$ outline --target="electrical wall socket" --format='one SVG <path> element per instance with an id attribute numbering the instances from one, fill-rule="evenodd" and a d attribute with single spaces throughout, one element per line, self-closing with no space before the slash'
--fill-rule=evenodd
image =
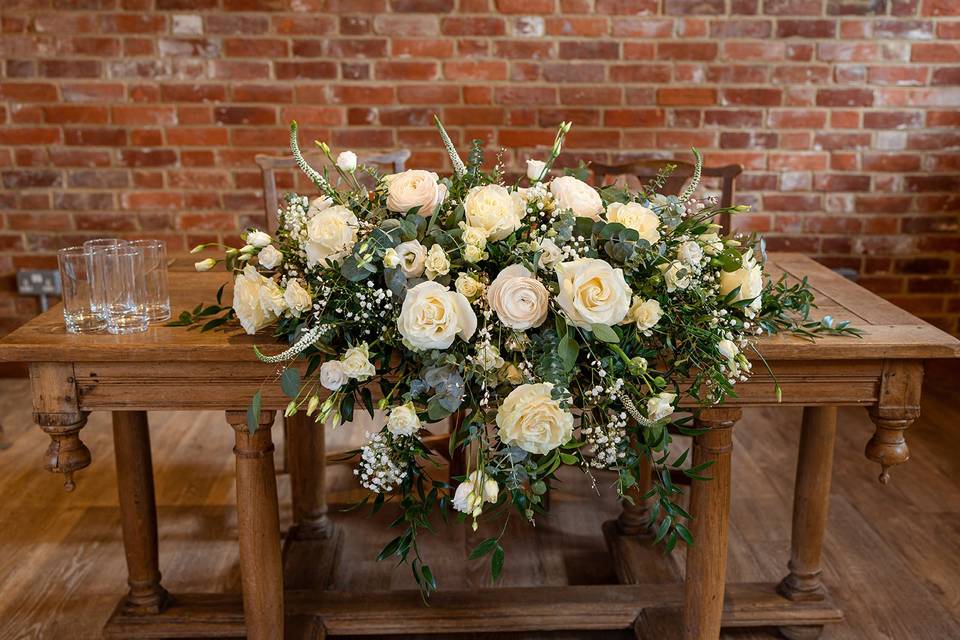
<path id="1" fill-rule="evenodd" d="M 24 269 L 17 272 L 17 279 L 18 293 L 22 295 L 38 296 L 61 295 L 61 284 L 59 272 L 56 270 Z"/>

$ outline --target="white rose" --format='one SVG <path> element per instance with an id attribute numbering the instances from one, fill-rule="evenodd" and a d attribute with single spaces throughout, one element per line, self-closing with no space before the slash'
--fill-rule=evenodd
<path id="1" fill-rule="evenodd" d="M 678 261 L 674 261 L 666 265 L 659 266 L 662 272 L 668 293 L 679 289 L 682 290 L 688 288 L 691 283 L 691 271 L 689 267 Z"/>
<path id="2" fill-rule="evenodd" d="M 496 503 L 500 491 L 497 482 L 492 478 L 478 470 L 471 473 L 457 488 L 451 505 L 458 511 L 477 517 L 482 513 L 482 505 L 486 502 Z"/>
<path id="3" fill-rule="evenodd" d="M 549 295 L 545 286 L 538 280 L 522 265 L 516 264 L 507 267 L 501 271 L 488 288 L 486 296 L 491 308 L 503 324 L 513 329 L 521 331 L 540 326 L 545 321 L 549 308 Z"/>
<path id="4" fill-rule="evenodd" d="M 487 240 L 487 233 L 484 229 L 467 225 L 465 223 L 461 223 L 462 232 L 461 239 L 465 245 L 472 245 L 482 249 L 486 248 Z"/>
<path id="5" fill-rule="evenodd" d="M 280 265 L 283 261 L 283 255 L 274 245 L 269 244 L 261 250 L 258 255 L 258 260 L 261 266 L 267 269 L 273 269 Z"/>
<path id="6" fill-rule="evenodd" d="M 677 258 L 688 265 L 695 266 L 699 265 L 703 258 L 704 254 L 702 249 L 698 242 L 693 240 L 689 240 L 680 245 L 677 251 Z"/>
<path id="7" fill-rule="evenodd" d="M 484 284 L 476 278 L 465 272 L 461 272 L 455 282 L 455 290 L 465 296 L 468 300 L 472 302 L 482 295 L 485 289 Z"/>
<path id="8" fill-rule="evenodd" d="M 321 262 L 331 262 L 344 257 L 350 253 L 357 239 L 358 221 L 354 213 L 344 206 L 336 205 L 322 210 L 312 217 L 307 224 L 308 239 L 305 245 L 307 264 L 312 267 Z"/>
<path id="9" fill-rule="evenodd" d="M 327 196 L 319 196 L 310 201 L 306 216 L 309 219 L 317 214 L 333 205 L 333 199 Z"/>
<path id="10" fill-rule="evenodd" d="M 278 317 L 284 313 L 287 309 L 287 305 L 284 296 L 284 292 L 275 281 L 271 279 L 263 278 L 259 293 L 261 306 L 268 312 Z"/>
<path id="11" fill-rule="evenodd" d="M 336 160 L 336 164 L 339 169 L 347 173 L 351 173 L 354 172 L 357 166 L 358 159 L 355 153 L 351 151 L 344 151 L 339 154 Z"/>
<path id="12" fill-rule="evenodd" d="M 550 185 L 550 190 L 554 198 L 557 208 L 561 210 L 569 209 L 573 211 L 574 215 L 580 217 L 585 217 L 597 220 L 603 211 L 603 204 L 600 195 L 594 188 L 582 181 L 572 176 L 562 176 L 553 180 Z"/>
<path id="13" fill-rule="evenodd" d="M 447 349 L 457 336 L 466 341 L 472 337 L 477 327 L 477 318 L 466 297 L 433 281 L 425 281 L 408 290 L 397 321 L 399 331 L 405 340 L 415 349 Z"/>
<path id="14" fill-rule="evenodd" d="M 505 363 L 504 359 L 500 356 L 499 350 L 496 346 L 486 343 L 477 349 L 476 355 L 472 357 L 472 361 L 481 369 L 485 371 L 490 371 L 498 369 Z"/>
<path id="15" fill-rule="evenodd" d="M 652 245 L 659 241 L 660 237 L 659 229 L 660 219 L 653 211 L 635 202 L 623 203 L 616 202 L 608 205 L 606 212 L 606 218 L 609 223 L 619 223 L 630 229 L 637 231 L 641 239 L 645 240 Z"/>
<path id="16" fill-rule="evenodd" d="M 483 249 L 475 245 L 467 245 L 463 251 L 463 259 L 470 264 L 478 262 L 484 258 L 484 253 Z"/>
<path id="17" fill-rule="evenodd" d="M 302 287 L 298 280 L 292 279 L 287 281 L 287 286 L 284 295 L 284 300 L 292 315 L 299 318 L 300 314 L 311 309 L 312 299 L 308 291 Z"/>
<path id="18" fill-rule="evenodd" d="M 321 365 L 320 370 L 320 382 L 322 386 L 331 391 L 336 391 L 348 381 L 348 377 L 344 371 L 342 363 L 338 360 L 328 360 Z"/>
<path id="19" fill-rule="evenodd" d="M 418 214 L 424 217 L 432 216 L 445 199 L 447 194 L 447 187 L 440 182 L 436 173 L 420 170 L 408 170 L 401 173 L 389 175 L 384 178 L 388 188 L 387 199 L 387 207 L 390 211 L 405 214 L 414 207 L 419 207 Z"/>
<path id="20" fill-rule="evenodd" d="M 396 436 L 413 436 L 422 426 L 415 409 L 411 401 L 395 407 L 390 411 L 386 425 L 389 432 Z"/>
<path id="21" fill-rule="evenodd" d="M 208 258 L 201 261 L 194 263 L 194 267 L 197 272 L 203 272 L 208 271 L 214 267 L 217 263 L 217 260 L 212 258 Z"/>
<path id="22" fill-rule="evenodd" d="M 260 291 L 266 279 L 249 265 L 235 278 L 232 306 L 242 326 L 247 333 L 253 335 L 259 330 L 269 325 L 276 319 L 276 315 L 265 309 L 261 303 Z"/>
<path id="23" fill-rule="evenodd" d="M 543 266 L 549 269 L 562 260 L 563 254 L 561 250 L 552 239 L 547 238 L 539 241 L 539 248 L 542 252 L 539 261 Z"/>
<path id="24" fill-rule="evenodd" d="M 615 269 L 605 261 L 598 259 L 582 258 L 573 261 L 557 264 L 555 268 L 559 285 L 558 303 L 569 320 L 578 327 L 588 329 L 594 324 L 615 325 L 625 318 L 631 304 L 632 293 L 620 268 Z"/>
<path id="25" fill-rule="evenodd" d="M 262 231 L 255 230 L 247 234 L 247 244 L 251 245 L 256 248 L 263 248 L 270 244 L 272 240 L 270 235 Z"/>
<path id="26" fill-rule="evenodd" d="M 423 274 L 425 267 L 425 262 L 427 255 L 427 249 L 418 240 L 411 240 L 398 245 L 395 250 L 399 258 L 399 267 L 406 277 L 411 278 L 419 277 Z"/>
<path id="27" fill-rule="evenodd" d="M 652 420 L 657 421 L 670 416 L 673 412 L 673 404 L 676 399 L 676 394 L 663 392 L 658 395 L 648 399 L 646 407 L 648 418 Z"/>
<path id="28" fill-rule="evenodd" d="M 546 163 L 542 161 L 531 159 L 526 160 L 527 168 L 527 177 L 532 181 L 538 181 L 542 178 L 546 167 Z"/>
<path id="29" fill-rule="evenodd" d="M 479 228 L 484 231 L 490 240 L 501 240 L 509 235 L 521 226 L 522 206 L 505 187 L 495 184 L 477 186 L 470 189 L 463 203 L 467 224 L 471 227 Z"/>
<path id="30" fill-rule="evenodd" d="M 448 274 L 450 269 L 450 262 L 442 246 L 438 244 L 434 244 L 430 248 L 425 259 L 424 264 L 426 275 L 429 280 L 433 280 L 440 276 Z"/>
<path id="31" fill-rule="evenodd" d="M 763 275 L 762 266 L 754 261 L 751 256 L 744 255 L 742 262 L 743 266 L 735 271 L 731 272 L 722 271 L 720 275 L 720 294 L 725 296 L 738 287 L 740 288 L 736 296 L 734 296 L 731 302 L 753 299 L 749 307 L 755 310 L 760 310 L 762 303 L 761 295 L 763 290 Z"/>
<path id="32" fill-rule="evenodd" d="M 376 374 L 376 370 L 373 364 L 369 360 L 369 349 L 368 344 L 364 343 L 355 347 L 349 348 L 341 359 L 341 363 L 344 374 L 350 378 L 363 380 Z"/>
<path id="33" fill-rule="evenodd" d="M 383 262 L 385 268 L 394 269 L 398 267 L 400 263 L 400 256 L 394 248 L 389 248 L 384 251 Z"/>
<path id="34" fill-rule="evenodd" d="M 658 323 L 662 316 L 662 311 L 661 306 L 657 300 L 653 299 L 644 300 L 639 296 L 634 296 L 633 303 L 623 323 L 634 323 L 639 331 L 644 331 L 653 327 Z"/>
<path id="35" fill-rule="evenodd" d="M 534 454 L 545 454 L 570 440 L 572 436 L 574 419 L 571 413 L 562 409 L 557 401 L 551 398 L 552 383 L 523 384 L 516 388 L 505 398 L 497 412 L 496 419 L 501 441 L 508 446 L 516 446 Z"/>

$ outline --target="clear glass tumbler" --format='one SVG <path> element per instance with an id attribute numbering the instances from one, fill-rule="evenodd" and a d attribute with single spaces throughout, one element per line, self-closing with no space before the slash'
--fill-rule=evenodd
<path id="1" fill-rule="evenodd" d="M 143 276 L 143 250 L 125 244 L 96 251 L 92 257 L 97 284 L 102 295 L 101 302 L 106 318 L 107 330 L 112 334 L 126 334 L 146 331 L 148 324 L 146 309 L 146 294 Z"/>
<path id="2" fill-rule="evenodd" d="M 58 250 L 58 263 L 62 286 L 63 312 L 67 331 L 73 333 L 91 333 L 102 331 L 106 326 L 106 320 L 102 314 L 93 309 L 94 297 L 92 284 L 89 277 L 88 253 L 83 246 L 76 246 Z"/>
<path id="3" fill-rule="evenodd" d="M 88 274 L 93 293 L 92 306 L 95 313 L 99 313 L 106 319 L 106 311 L 103 301 L 105 294 L 100 269 L 101 265 L 95 259 L 99 253 L 113 249 L 119 246 L 126 245 L 127 241 L 114 238 L 98 238 L 84 242 L 83 247 L 88 255 Z"/>
<path id="4" fill-rule="evenodd" d="M 143 253 L 143 271 L 142 276 L 144 281 L 146 314 L 150 322 L 160 322 L 168 320 L 171 316 L 171 309 L 167 279 L 167 256 L 165 242 L 158 240 L 138 240 L 128 243 L 133 247 L 141 249 Z"/>

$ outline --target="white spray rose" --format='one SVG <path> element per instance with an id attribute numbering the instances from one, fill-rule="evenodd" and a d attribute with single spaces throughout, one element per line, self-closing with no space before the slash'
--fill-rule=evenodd
<path id="1" fill-rule="evenodd" d="M 247 234 L 246 243 L 256 248 L 263 248 L 270 244 L 272 240 L 270 235 L 260 230 L 255 230 Z"/>
<path id="2" fill-rule="evenodd" d="M 557 264 L 555 270 L 559 284 L 559 290 L 557 301 L 567 318 L 576 326 L 588 329 L 594 324 L 616 325 L 625 318 L 631 304 L 632 293 L 620 268 L 615 269 L 605 261 L 598 259 L 583 258 L 576 260 Z"/>
<path id="3" fill-rule="evenodd" d="M 295 279 L 291 279 L 287 281 L 287 286 L 284 295 L 284 299 L 288 308 L 293 316 L 299 317 L 302 313 L 311 310 L 312 299 L 308 291 Z"/>
<path id="4" fill-rule="evenodd" d="M 720 275 L 720 293 L 725 296 L 738 287 L 740 288 L 736 296 L 730 302 L 753 299 L 749 306 L 752 310 L 760 310 L 762 303 L 761 296 L 763 288 L 763 275 L 762 266 L 752 258 L 752 252 L 743 255 L 742 267 L 732 272 L 722 271 Z"/>
<path id="5" fill-rule="evenodd" d="M 523 207 L 504 186 L 494 184 L 472 187 L 463 202 L 467 225 L 483 230 L 490 240 L 501 240 L 509 235 L 521 226 Z"/>
<path id="6" fill-rule="evenodd" d="M 269 244 L 261 250 L 258 255 L 258 260 L 261 266 L 267 269 L 273 269 L 279 266 L 283 261 L 283 255 L 274 245 Z"/>
<path id="7" fill-rule="evenodd" d="M 663 392 L 649 399 L 646 406 L 648 418 L 655 421 L 660 420 L 669 416 L 673 413 L 673 404 L 676 399 L 676 394 L 667 392 Z"/>
<path id="8" fill-rule="evenodd" d="M 634 323 L 639 331 L 644 331 L 653 327 L 658 323 L 662 316 L 662 311 L 661 306 L 657 300 L 653 299 L 645 300 L 639 296 L 635 296 L 631 307 L 622 323 Z"/>
<path id="9" fill-rule="evenodd" d="M 389 432 L 396 436 L 414 436 L 422 426 L 415 408 L 411 401 L 406 403 L 395 407 L 390 411 L 386 425 Z"/>
<path id="10" fill-rule="evenodd" d="M 461 272 L 458 276 L 455 282 L 455 290 L 465 296 L 468 300 L 472 302 L 482 295 L 485 289 L 484 284 L 476 278 L 465 272 Z"/>
<path id="11" fill-rule="evenodd" d="M 677 256 L 679 260 L 689 265 L 694 266 L 699 265 L 704 256 L 703 250 L 698 242 L 694 240 L 689 240 L 680 245 L 677 250 Z"/>
<path id="12" fill-rule="evenodd" d="M 355 153 L 351 151 L 344 151 L 339 154 L 336 160 L 336 164 L 339 169 L 347 173 L 351 173 L 354 172 L 357 166 L 358 159 Z"/>
<path id="13" fill-rule="evenodd" d="M 585 217 L 597 220 L 603 211 L 603 204 L 599 193 L 592 187 L 586 183 L 572 176 L 562 176 L 553 180 L 550 185 L 550 190 L 554 198 L 557 209 L 562 210 L 570 209 L 577 217 Z"/>
<path id="14" fill-rule="evenodd" d="M 539 181 L 543 175 L 546 166 L 545 162 L 533 159 L 526 160 L 527 168 L 526 176 L 532 181 Z"/>
<path id="15" fill-rule="evenodd" d="M 426 275 L 429 280 L 433 280 L 440 276 L 448 274 L 450 269 L 450 262 L 442 246 L 438 244 L 434 244 L 430 248 L 425 259 L 424 264 Z"/>
<path id="16" fill-rule="evenodd" d="M 459 512 L 478 517 L 482 512 L 482 505 L 486 502 L 495 503 L 499 495 L 499 488 L 497 482 L 489 476 L 479 471 L 473 471 L 463 482 L 458 485 L 451 505 Z"/>
<path id="17" fill-rule="evenodd" d="M 476 350 L 476 355 L 472 357 L 472 361 L 481 369 L 485 371 L 492 371 L 498 369 L 504 365 L 505 361 L 500 355 L 499 349 L 495 346 L 489 343 L 485 343 Z"/>
<path id="18" fill-rule="evenodd" d="M 540 264 L 547 268 L 551 268 L 562 260 L 563 254 L 561 250 L 552 239 L 547 238 L 539 241 L 539 247 L 542 252 L 539 260 Z"/>
<path id="19" fill-rule="evenodd" d="M 484 258 L 484 250 L 476 245 L 467 245 L 464 249 L 462 254 L 465 261 L 472 264 L 478 262 Z"/>
<path id="20" fill-rule="evenodd" d="M 477 327 L 477 318 L 466 297 L 433 281 L 425 281 L 408 290 L 397 321 L 399 331 L 408 344 L 414 349 L 420 350 L 431 349 L 447 349 L 458 335 L 465 342 L 472 337 Z"/>
<path id="21" fill-rule="evenodd" d="M 475 246 L 481 249 L 485 249 L 487 242 L 487 233 L 484 229 L 467 225 L 465 223 L 461 223 L 462 232 L 461 239 L 464 244 Z"/>
<path id="22" fill-rule="evenodd" d="M 608 206 L 606 212 L 606 220 L 611 223 L 619 223 L 630 229 L 637 231 L 641 239 L 645 240 L 652 245 L 658 242 L 660 238 L 659 228 L 660 218 L 651 210 L 635 202 L 630 202 L 625 204 L 616 202 Z"/>
<path id="23" fill-rule="evenodd" d="M 305 248 L 308 265 L 313 266 L 321 262 L 331 262 L 341 259 L 350 253 L 357 239 L 358 221 L 354 213 L 344 206 L 338 205 L 321 210 L 306 223 L 308 237 Z"/>
<path id="24" fill-rule="evenodd" d="M 235 277 L 232 306 L 240 322 L 246 333 L 253 335 L 259 330 L 269 325 L 276 319 L 276 315 L 263 307 L 261 300 L 260 291 L 266 280 L 253 266 L 247 265 L 242 272 Z"/>
<path id="25" fill-rule="evenodd" d="M 399 258 L 399 267 L 406 277 L 413 278 L 421 276 L 424 272 L 427 253 L 427 249 L 418 240 L 413 240 L 401 243 L 396 247 L 395 251 Z"/>
<path id="26" fill-rule="evenodd" d="M 523 265 L 518 264 L 507 267 L 501 271 L 487 289 L 487 299 L 492 309 L 503 324 L 518 331 L 523 331 L 543 324 L 549 311 L 549 295 L 545 286 L 538 280 Z"/>
<path id="27" fill-rule="evenodd" d="M 332 206 L 333 206 L 333 199 L 327 196 L 320 196 L 311 200 L 305 216 L 309 219 L 324 210 Z"/>
<path id="28" fill-rule="evenodd" d="M 497 412 L 496 419 L 501 441 L 508 446 L 517 446 L 529 452 L 537 454 L 545 454 L 565 443 L 572 437 L 574 419 L 571 413 L 562 409 L 557 401 L 551 397 L 552 383 L 523 384 L 516 388 L 505 398 Z"/>
<path id="29" fill-rule="evenodd" d="M 369 360 L 369 347 L 365 342 L 357 346 L 347 349 L 341 360 L 343 371 L 349 378 L 363 380 L 376 374 L 376 370 L 373 364 Z"/>
<path id="30" fill-rule="evenodd" d="M 391 211 L 404 214 L 415 207 L 419 207 L 418 214 L 424 217 L 432 216 L 445 199 L 447 194 L 447 187 L 440 182 L 436 173 L 422 170 L 408 170 L 401 173 L 385 176 L 384 180 L 388 186 L 387 201 L 387 208 Z"/>
<path id="31" fill-rule="evenodd" d="M 194 267 L 197 272 L 203 272 L 208 271 L 214 267 L 217 263 L 217 260 L 212 258 L 208 258 L 201 261 L 194 263 Z"/>
<path id="32" fill-rule="evenodd" d="M 384 267 L 390 269 L 394 269 L 398 267 L 400 263 L 400 256 L 394 248 L 389 248 L 384 251 L 383 261 Z"/>
<path id="33" fill-rule="evenodd" d="M 338 360 L 328 360 L 321 365 L 320 370 L 320 382 L 322 386 L 331 391 L 337 391 L 348 381 L 348 377 L 345 372 L 342 363 Z"/>
<path id="34" fill-rule="evenodd" d="M 692 279 L 692 274 L 689 267 L 678 261 L 674 261 L 666 265 L 660 265 L 659 267 L 662 272 L 668 293 L 669 292 L 686 289 L 690 286 Z"/>

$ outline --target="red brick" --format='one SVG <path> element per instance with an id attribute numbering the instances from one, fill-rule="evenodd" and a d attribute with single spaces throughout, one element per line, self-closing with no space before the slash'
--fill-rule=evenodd
<path id="1" fill-rule="evenodd" d="M 597 13 L 620 15 L 648 15 L 657 13 L 658 4 L 657 0 L 595 0 L 595 9 Z"/>
<path id="2" fill-rule="evenodd" d="M 664 13 L 668 15 L 721 15 L 725 13 L 725 4 L 724 0 L 664 0 Z"/>
<path id="3" fill-rule="evenodd" d="M 769 132 L 738 132 L 724 132 L 720 134 L 719 146 L 724 149 L 768 149 L 777 148 L 779 139 L 778 134 Z"/>
<path id="4" fill-rule="evenodd" d="M 604 82 L 604 66 L 600 64 L 590 63 L 557 63 L 544 65 L 543 69 L 544 79 L 552 83 L 564 83 L 571 82 L 575 83 L 596 82 Z"/>
<path id="5" fill-rule="evenodd" d="M 575 41 L 568 41 L 564 40 L 559 43 L 559 58 L 564 59 L 619 59 L 619 46 L 616 42 L 597 40 Z"/>
<path id="6" fill-rule="evenodd" d="M 500 17 L 473 16 L 469 17 L 448 17 L 443 19 L 441 26 L 443 34 L 458 36 L 470 35 L 481 36 L 498 36 L 506 34 L 505 21 Z"/>
<path id="7" fill-rule="evenodd" d="M 960 85 L 960 66 L 952 66 L 948 67 L 942 67 L 934 69 L 931 78 L 931 84 L 936 85 L 948 85 L 955 86 Z"/>
<path id="8" fill-rule="evenodd" d="M 712 20 L 710 23 L 710 36 L 713 38 L 768 38 L 772 32 L 772 22 L 769 20 L 757 20 L 736 19 L 732 20 Z"/>
<path id="9" fill-rule="evenodd" d="M 444 13 L 449 12 L 453 9 L 454 4 L 453 0 L 390 0 L 390 8 L 395 12 L 401 13 L 406 12 Z"/>
<path id="10" fill-rule="evenodd" d="M 704 123 L 707 125 L 713 125 L 732 128 L 753 127 L 760 128 L 763 123 L 763 112 L 758 110 L 721 109 L 711 109 L 704 112 Z"/>
<path id="11" fill-rule="evenodd" d="M 38 67 L 39 75 L 51 78 L 96 78 L 101 76 L 102 72 L 102 67 L 100 61 L 90 60 L 40 60 Z"/>
<path id="12" fill-rule="evenodd" d="M 545 28 L 547 35 L 594 37 L 603 36 L 607 34 L 610 28 L 610 24 L 606 18 L 594 17 L 579 17 L 564 15 L 563 16 L 546 18 Z M 613 36 L 618 37 L 626 36 L 631 37 L 642 35 L 631 31 L 620 23 L 626 22 L 631 19 L 614 20 L 613 29 Z M 659 21 L 669 25 L 671 21 Z M 649 22 L 658 22 L 654 20 Z"/>
<path id="13" fill-rule="evenodd" d="M 288 47 L 286 40 L 245 38 L 226 38 L 223 42 L 224 53 L 228 56 L 249 58 L 256 57 L 287 57 Z"/>
<path id="14" fill-rule="evenodd" d="M 399 102 L 403 104 L 447 104 L 459 102 L 460 94 L 459 88 L 455 86 L 438 84 L 431 85 L 405 85 L 397 87 L 397 97 Z"/>
<path id="15" fill-rule="evenodd" d="M 889 172 L 914 172 L 920 170 L 921 164 L 919 155 L 909 154 L 881 153 L 865 153 L 862 159 L 863 169 L 866 171 Z"/>
<path id="16" fill-rule="evenodd" d="M 446 80 L 489 81 L 505 80 L 507 76 L 507 64 L 502 61 L 475 61 L 465 60 L 463 61 L 451 61 L 443 63 L 443 74 Z"/>
<path id="17" fill-rule="evenodd" d="M 786 56 L 786 47 L 784 43 L 756 42 L 724 42 L 721 58 L 727 60 L 737 61 L 752 60 L 766 60 L 771 61 L 784 60 Z"/>
<path id="18" fill-rule="evenodd" d="M 952 0 L 923 0 L 922 2 L 920 14 L 924 16 L 960 16 L 960 7 Z"/>
<path id="19" fill-rule="evenodd" d="M 262 80 L 270 77 L 270 63 L 257 61 L 221 60 L 216 60 L 211 63 L 211 76 L 215 79 L 238 80 Z M 287 73 L 292 78 L 301 76 L 297 75 L 297 69 L 291 65 L 301 64 L 305 65 L 320 64 L 327 64 L 335 70 L 333 63 L 291 63 L 277 61 L 276 66 L 277 79 L 287 79 Z"/>
<path id="20" fill-rule="evenodd" d="M 499 125 L 505 121 L 505 114 L 504 109 L 493 107 L 446 107 L 443 111 L 443 120 L 446 125 L 485 125 L 489 126 L 494 125 Z"/>
<path id="21" fill-rule="evenodd" d="M 771 153 L 768 157 L 769 170 L 805 170 L 820 171 L 826 169 L 828 165 L 829 155 L 820 153 L 814 154 L 787 154 Z"/>
<path id="22" fill-rule="evenodd" d="M 125 149 L 120 152 L 120 160 L 122 165 L 130 167 L 159 167 L 168 166 L 176 164 L 177 159 L 176 152 L 170 149 Z"/>
<path id="23" fill-rule="evenodd" d="M 879 15 L 884 13 L 886 9 L 887 0 L 827 0 L 827 15 Z"/>
<path id="24" fill-rule="evenodd" d="M 868 107 L 873 105 L 874 99 L 874 95 L 872 91 L 865 89 L 821 89 L 817 91 L 816 98 L 816 104 L 823 106 L 861 106 Z"/>
<path id="25" fill-rule="evenodd" d="M 960 44 L 953 44 L 940 41 L 935 43 L 914 43 L 911 48 L 911 60 L 915 62 L 960 62 Z"/>
<path id="26" fill-rule="evenodd" d="M 645 84 L 658 83 L 666 83 L 670 81 L 671 75 L 671 70 L 670 66 L 661 64 L 645 64 L 640 63 L 634 64 L 611 65 L 609 68 L 609 80 L 613 82 L 634 83 L 641 83 Z M 602 79 L 602 73 L 598 74 Z"/>
<path id="27" fill-rule="evenodd" d="M 234 84 L 232 87 L 232 100 L 235 102 L 259 102 L 277 104 L 293 102 L 294 91 L 293 87 L 262 84 Z"/>
<path id="28" fill-rule="evenodd" d="M 228 130 L 221 127 L 214 128 L 204 127 L 183 127 L 179 128 L 166 128 L 165 133 L 167 143 L 174 146 L 222 146 L 227 144 L 228 140 Z"/>
<path id="29" fill-rule="evenodd" d="M 861 192 L 870 190 L 870 176 L 862 175 L 840 174 L 816 174 L 814 177 L 814 190 L 826 192 Z"/>
<path id="30" fill-rule="evenodd" d="M 769 15 L 821 15 L 823 11 L 823 0 L 761 0 L 762 13 Z"/>
<path id="31" fill-rule="evenodd" d="M 59 105 L 43 107 L 44 121 L 48 123 L 69 124 L 106 124 L 109 119 L 109 113 L 107 108 L 102 106 L 72 105 Z"/>
<path id="32" fill-rule="evenodd" d="M 310 15 L 298 14 L 294 16 L 280 16 L 271 18 L 276 33 L 286 35 L 306 35 L 316 37 L 335 32 L 337 22 L 333 17 L 322 15 Z M 340 33 L 349 35 L 369 32 L 369 21 L 363 18 L 355 17 L 341 17 L 340 22 Z M 262 33 L 267 31 L 265 20 L 263 25 L 259 22 L 251 24 L 239 24 L 235 29 L 224 29 L 222 33 Z M 260 20 L 249 16 L 222 16 L 232 20 Z M 207 17 L 208 22 L 213 17 Z M 359 30 L 357 25 L 363 25 Z M 208 27 L 208 32 L 212 30 Z"/>
<path id="33" fill-rule="evenodd" d="M 657 44 L 657 58 L 665 60 L 714 60 L 717 55 L 717 44 L 714 42 L 661 42 Z"/>
<path id="34" fill-rule="evenodd" d="M 497 104 L 514 105 L 551 105 L 557 103 L 557 96 L 556 89 L 552 87 L 530 87 L 508 86 L 499 86 L 494 89 L 494 98 Z"/>
<path id="35" fill-rule="evenodd" d="M 277 79 L 283 80 L 300 79 L 332 79 L 337 77 L 337 66 L 334 62 L 326 61 L 296 62 L 283 62 L 279 61 L 274 63 L 274 67 Z M 269 75 L 257 75 L 246 76 L 245 79 L 267 79 Z"/>
<path id="36" fill-rule="evenodd" d="M 913 112 L 887 111 L 879 111 L 875 112 L 865 112 L 863 118 L 863 127 L 869 129 L 891 129 L 921 127 L 923 124 L 923 113 L 919 111 Z"/>
<path id="37" fill-rule="evenodd" d="M 814 20 L 782 19 L 777 22 L 777 38 L 784 38 L 797 37 L 802 38 L 834 38 L 836 31 L 836 22 L 833 20 Z"/>
<path id="38" fill-rule="evenodd" d="M 160 90 L 160 95 L 164 101 L 173 102 L 207 102 L 224 101 L 226 98 L 226 89 L 224 85 L 216 84 L 187 84 L 183 85 L 161 85 Z"/>
<path id="39" fill-rule="evenodd" d="M 103 32 L 134 33 L 162 33 L 166 28 L 166 17 L 162 15 L 132 14 L 101 15 L 99 20 L 100 28 Z"/>
<path id="40" fill-rule="evenodd" d="M 770 110 L 768 117 L 768 126 L 775 128 L 803 128 L 818 129 L 823 128 L 826 124 L 826 112 L 815 110 Z"/>
<path id="41" fill-rule="evenodd" d="M 115 124 L 131 124 L 135 125 L 152 124 L 158 125 L 173 124 L 176 122 L 176 113 L 174 107 L 140 106 L 113 106 L 111 109 L 111 121 Z"/>
<path id="42" fill-rule="evenodd" d="M 575 87 L 564 87 L 559 93 L 559 99 L 562 104 L 582 105 L 618 105 L 622 103 L 622 90 L 618 87 L 605 87 L 591 86 Z"/>
<path id="43" fill-rule="evenodd" d="M 870 147 L 871 138 L 869 133 L 843 133 L 819 132 L 815 135 L 814 142 L 815 147 L 819 149 L 832 150 L 861 149 Z"/>
<path id="44" fill-rule="evenodd" d="M 728 104 L 754 106 L 776 106 L 782 103 L 782 91 L 779 89 L 763 88 L 756 88 L 752 89 L 724 89 L 721 104 Z"/>
<path id="45" fill-rule="evenodd" d="M 414 57 L 443 58 L 451 57 L 454 52 L 454 43 L 448 39 L 427 39 L 392 39 L 390 46 L 392 55 L 402 57 Z"/>
<path id="46" fill-rule="evenodd" d="M 437 78 L 438 70 L 436 62 L 404 61 L 380 61 L 375 64 L 375 73 L 377 78 L 383 80 L 396 80 L 415 81 L 432 80 Z"/>
<path id="47" fill-rule="evenodd" d="M 276 124 L 276 111 L 273 107 L 253 106 L 245 106 L 243 107 L 217 107 L 214 111 L 214 118 L 216 122 L 223 124 L 243 125 L 258 124 Z"/>
<path id="48" fill-rule="evenodd" d="M 647 128 L 664 126 L 665 120 L 665 112 L 661 109 L 654 109 L 609 109 L 605 111 L 603 121 L 605 126 L 612 127 L 643 127 Z"/>
<path id="49" fill-rule="evenodd" d="M 928 71 L 927 67 L 913 66 L 871 66 L 868 70 L 868 81 L 873 84 L 894 85 L 904 86 L 905 85 L 923 85 L 927 83 Z"/>
<path id="50" fill-rule="evenodd" d="M 311 126 L 334 126 L 344 124 L 344 114 L 342 108 L 333 107 L 309 106 L 283 107 L 280 116 L 280 121 L 285 123 L 295 120 L 301 123 Z"/>
<path id="51" fill-rule="evenodd" d="M 746 65 L 726 64 L 724 65 L 710 65 L 706 71 L 707 82 L 721 84 L 768 84 L 768 69 L 762 65 Z M 675 68 L 676 79 L 683 78 L 683 82 L 694 82 L 702 73 L 702 68 L 697 65 L 690 65 L 688 74 L 686 68 L 679 66 Z"/>
<path id="52" fill-rule="evenodd" d="M 42 188 L 58 187 L 62 185 L 62 175 L 60 171 L 48 170 L 7 170 L 0 172 L 0 180 L 5 188 L 12 189 L 19 189 Z"/>
<path id="53" fill-rule="evenodd" d="M 717 103 L 716 92 L 714 89 L 702 88 L 664 88 L 657 90 L 657 103 L 663 105 L 669 106 L 684 105 L 695 105 L 712 106 Z"/>
<path id="54" fill-rule="evenodd" d="M 56 85 L 41 83 L 0 83 L 0 98 L 7 100 L 19 102 L 55 102 L 58 97 Z"/>

